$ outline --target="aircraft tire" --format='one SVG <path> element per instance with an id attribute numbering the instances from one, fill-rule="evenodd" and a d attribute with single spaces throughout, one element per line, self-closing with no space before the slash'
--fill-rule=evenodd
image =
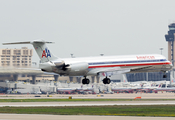
<path id="1" fill-rule="evenodd" d="M 110 84 L 111 80 L 108 78 L 104 78 L 103 81 L 104 84 Z"/>
<path id="2" fill-rule="evenodd" d="M 89 84 L 90 82 L 90 80 L 88 79 L 86 79 L 86 84 Z"/>
<path id="3" fill-rule="evenodd" d="M 90 82 L 90 80 L 88 79 L 83 79 L 82 82 L 82 84 L 89 84 Z"/>
<path id="4" fill-rule="evenodd" d="M 107 77 L 106 83 L 109 84 L 110 84 L 111 80 L 108 78 Z"/>
<path id="5" fill-rule="evenodd" d="M 106 78 L 104 78 L 103 81 L 104 84 L 106 84 Z"/>
<path id="6" fill-rule="evenodd" d="M 85 84 L 85 79 L 83 79 L 82 82 L 82 84 Z"/>

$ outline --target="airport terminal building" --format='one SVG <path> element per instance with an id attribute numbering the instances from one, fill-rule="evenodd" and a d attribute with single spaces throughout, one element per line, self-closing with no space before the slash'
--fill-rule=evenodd
<path id="1" fill-rule="evenodd" d="M 148 73 L 138 73 L 132 74 L 134 73 L 128 73 L 126 74 L 128 82 L 143 81 L 166 81 L 164 80 L 169 81 L 170 81 L 170 72 L 166 73 L 167 77 L 168 78 L 163 78 L 163 74 L 165 73 L 157 72 L 152 72 Z"/>

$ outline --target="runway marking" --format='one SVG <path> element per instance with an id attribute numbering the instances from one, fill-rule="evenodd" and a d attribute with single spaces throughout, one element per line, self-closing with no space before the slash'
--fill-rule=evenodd
<path id="1" fill-rule="evenodd" d="M 105 104 L 86 104 L 88 103 L 80 104 L 64 104 L 58 103 L 60 104 L 54 104 L 56 105 L 51 104 L 47 104 L 33 105 L 35 104 L 31 105 L 33 104 L 29 105 L 19 105 L 21 104 L 17 105 L 0 105 L 0 107 L 6 107 L 4 106 L 13 107 L 43 107 L 41 106 L 46 107 L 50 107 L 65 106 L 107 106 L 122 105 L 175 105 L 175 103 L 113 103 L 109 104 L 111 103 Z"/>
<path id="2" fill-rule="evenodd" d="M 174 120 L 174 117 L 147 117 L 143 116 L 145 117 L 135 116 L 137 117 L 133 116 L 101 116 L 85 115 L 51 115 L 35 114 L 0 114 L 1 117 L 0 120 L 32 120 L 36 119 L 49 120 L 49 119 L 56 120 L 79 120 L 77 119 L 82 120 L 104 120 L 108 119 L 113 120 Z"/>

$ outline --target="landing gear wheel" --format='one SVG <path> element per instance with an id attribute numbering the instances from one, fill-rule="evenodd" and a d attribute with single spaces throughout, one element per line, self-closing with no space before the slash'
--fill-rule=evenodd
<path id="1" fill-rule="evenodd" d="M 85 79 L 83 79 L 82 82 L 82 84 L 85 84 Z"/>
<path id="2" fill-rule="evenodd" d="M 167 75 L 163 75 L 163 78 L 167 78 Z"/>
<path id="3" fill-rule="evenodd" d="M 82 84 L 89 84 L 90 82 L 90 80 L 85 78 L 85 79 L 82 80 Z"/>
<path id="4" fill-rule="evenodd" d="M 111 80 L 108 78 L 104 78 L 103 81 L 104 84 L 110 84 Z"/>
<path id="5" fill-rule="evenodd" d="M 86 84 L 89 84 L 90 82 L 90 80 L 88 79 L 86 79 Z"/>
<path id="6" fill-rule="evenodd" d="M 106 83 L 109 84 L 110 84 L 111 81 L 108 77 Z"/>
<path id="7" fill-rule="evenodd" d="M 104 78 L 103 81 L 104 84 L 106 84 L 106 78 Z"/>

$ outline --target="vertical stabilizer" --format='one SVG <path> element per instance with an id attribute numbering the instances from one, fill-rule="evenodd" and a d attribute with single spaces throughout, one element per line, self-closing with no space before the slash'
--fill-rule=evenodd
<path id="1" fill-rule="evenodd" d="M 38 41 L 32 41 L 33 46 L 37 53 L 42 63 L 55 60 L 58 59 L 58 58 L 54 56 L 48 48 L 47 49 L 46 43 L 52 43 L 52 42 Z"/>
<path id="2" fill-rule="evenodd" d="M 159 84 L 158 88 L 161 88 L 162 87 L 162 83 L 160 84 Z"/>

